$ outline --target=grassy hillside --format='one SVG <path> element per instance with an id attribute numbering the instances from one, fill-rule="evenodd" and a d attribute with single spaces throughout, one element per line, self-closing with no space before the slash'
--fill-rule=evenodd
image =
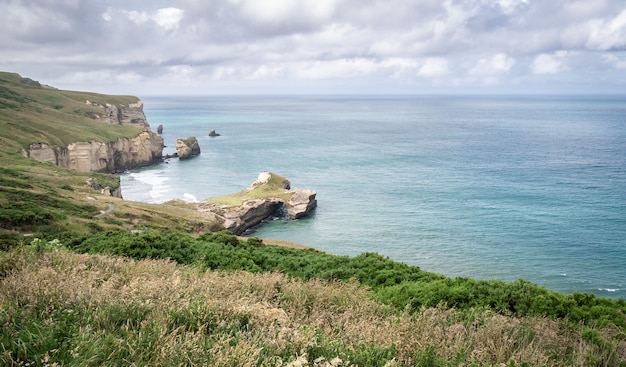
<path id="1" fill-rule="evenodd" d="M 54 234 L 69 231 L 88 233 L 111 229 L 128 230 L 141 230 L 149 228 L 167 228 L 187 232 L 211 230 L 216 225 L 212 217 L 199 215 L 196 211 L 161 205 L 152 205 L 126 201 L 102 195 L 88 187 L 85 183 L 88 178 L 94 178 L 100 185 L 114 189 L 119 187 L 119 176 L 94 173 L 81 173 L 38 162 L 21 156 L 20 151 L 34 142 L 42 142 L 64 146 L 71 142 L 95 140 L 106 142 L 121 137 L 135 136 L 140 132 L 139 128 L 102 123 L 89 117 L 92 113 L 102 113 L 97 108 L 86 104 L 86 99 L 100 104 L 111 103 L 127 104 L 136 102 L 138 98 L 129 96 L 113 96 L 90 93 L 58 90 L 40 85 L 17 74 L 0 72 L 0 248 L 23 241 L 23 234 L 40 233 Z M 111 206 L 113 210 L 101 217 L 94 217 Z"/>
<path id="2" fill-rule="evenodd" d="M 103 124 L 88 116 L 103 113 L 96 107 L 86 104 L 87 100 L 101 104 L 109 103 L 116 104 L 127 104 L 136 102 L 138 98 L 130 96 L 111 96 L 92 93 L 57 90 L 49 87 L 42 87 L 28 81 L 17 74 L 0 72 L 0 157 L 4 158 L 17 152 L 35 142 L 52 144 L 64 147 L 73 142 L 94 140 L 104 142 L 110 142 L 119 137 L 127 137 L 136 136 L 141 130 L 135 127 Z"/>

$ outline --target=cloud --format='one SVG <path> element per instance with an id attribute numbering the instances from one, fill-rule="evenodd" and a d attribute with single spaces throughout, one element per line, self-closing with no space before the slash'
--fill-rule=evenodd
<path id="1" fill-rule="evenodd" d="M 158 9 L 152 12 L 132 10 L 116 10 L 109 7 L 105 11 L 101 13 L 101 17 L 104 21 L 109 22 L 113 21 L 117 13 L 121 14 L 132 22 L 138 25 L 143 25 L 152 22 L 167 31 L 177 29 L 184 16 L 184 10 L 182 9 L 171 7 Z"/>
<path id="2" fill-rule="evenodd" d="M 604 54 L 603 57 L 604 62 L 610 65 L 614 68 L 620 70 L 626 69 L 626 58 L 620 58 L 617 56 L 613 54 Z"/>
<path id="3" fill-rule="evenodd" d="M 448 62 L 445 58 L 438 57 L 426 59 L 419 69 L 417 74 L 422 77 L 432 78 L 433 77 L 441 77 L 447 75 L 449 72 L 449 67 Z"/>
<path id="4" fill-rule="evenodd" d="M 87 89 L 92 76 L 109 82 L 112 88 L 122 85 L 142 88 L 148 80 L 154 81 L 150 93 L 159 82 L 166 93 L 174 83 L 185 83 L 192 89 L 202 91 L 207 81 L 220 82 L 243 81 L 269 85 L 279 79 L 292 84 L 338 80 L 341 85 L 362 85 L 376 78 L 375 90 L 392 89 L 398 85 L 476 86 L 495 85 L 517 87 L 520 82 L 534 83 L 542 78 L 570 83 L 569 78 L 605 81 L 614 79 L 604 73 L 622 69 L 626 44 L 626 7 L 622 0 L 575 0 L 564 2 L 517 0 L 236 0 L 211 1 L 185 0 L 151 2 L 136 0 L 86 0 L 32 1 L 0 0 L 0 68 L 15 71 L 60 87 Z"/>
<path id="5" fill-rule="evenodd" d="M 536 57 L 530 67 L 533 74 L 556 74 L 561 72 L 567 70 L 567 66 L 564 59 L 567 54 L 568 53 L 561 51 L 551 55 L 549 54 L 541 54 Z"/>
<path id="6" fill-rule="evenodd" d="M 157 24 L 166 30 L 170 30 L 178 28 L 180 22 L 183 18 L 184 14 L 184 10 L 176 8 L 170 7 L 166 8 L 158 9 L 152 17 L 152 20 Z"/>
<path id="7" fill-rule="evenodd" d="M 498 53 L 489 58 L 482 58 L 477 61 L 475 65 L 468 70 L 468 75 L 479 76 L 493 76 L 500 75 L 508 73 L 515 63 L 515 60 L 503 53 Z"/>
<path id="8" fill-rule="evenodd" d="M 624 10 L 612 19 L 594 19 L 588 23 L 589 31 L 589 36 L 585 46 L 591 49 L 605 51 L 615 49 L 626 49 L 626 10 Z"/>

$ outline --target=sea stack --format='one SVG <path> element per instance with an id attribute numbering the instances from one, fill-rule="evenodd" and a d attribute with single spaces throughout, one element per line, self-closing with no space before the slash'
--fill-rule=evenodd
<path id="1" fill-rule="evenodd" d="M 186 139 L 177 139 L 176 144 L 176 148 L 179 159 L 187 159 L 200 154 L 200 148 L 196 137 L 190 137 Z"/>

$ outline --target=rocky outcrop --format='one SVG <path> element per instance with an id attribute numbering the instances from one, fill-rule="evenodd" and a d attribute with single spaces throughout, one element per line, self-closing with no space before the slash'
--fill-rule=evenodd
<path id="1" fill-rule="evenodd" d="M 22 149 L 22 155 L 44 162 L 52 163 L 58 166 L 84 172 L 106 172 L 113 173 L 144 166 L 150 165 L 161 160 L 164 143 L 163 138 L 151 131 L 143 110 L 143 103 L 140 99 L 135 102 L 126 104 L 102 104 L 86 101 L 87 106 L 94 107 L 97 112 L 87 112 L 88 117 L 105 123 L 140 127 L 144 130 L 135 137 L 129 138 L 119 138 L 112 142 L 89 141 L 85 142 L 75 142 L 63 147 L 41 143 L 31 143 L 29 149 Z"/>
<path id="2" fill-rule="evenodd" d="M 210 137 L 217 137 L 221 135 L 222 134 L 217 133 L 216 130 L 213 129 L 212 131 L 211 129 L 208 135 Z"/>
<path id="3" fill-rule="evenodd" d="M 102 186 L 96 181 L 92 178 L 90 178 L 86 180 L 86 182 L 87 186 L 99 192 L 103 195 L 107 196 L 111 196 L 115 197 L 122 198 L 121 187 L 119 187 L 114 190 L 113 190 L 109 187 L 104 187 Z"/>
<path id="4" fill-rule="evenodd" d="M 157 132 L 158 134 L 162 134 L 163 132 L 163 126 L 161 123 L 157 128 Z"/>
<path id="5" fill-rule="evenodd" d="M 143 102 L 140 100 L 126 105 L 122 104 L 112 104 L 108 103 L 102 104 L 97 103 L 87 100 L 86 104 L 100 109 L 102 112 L 88 114 L 89 117 L 108 123 L 113 124 L 136 126 L 140 127 L 149 128 L 149 125 L 143 111 Z"/>
<path id="6" fill-rule="evenodd" d="M 223 224 L 224 228 L 236 234 L 242 234 L 247 230 L 258 225 L 276 213 L 282 206 L 282 202 L 274 197 L 270 199 L 257 199 L 247 200 L 241 205 L 224 209 L 223 220 Z"/>
<path id="7" fill-rule="evenodd" d="M 285 204 L 288 214 L 291 219 L 298 219 L 307 215 L 317 206 L 316 192 L 312 190 L 302 189 L 294 189 L 291 197 Z"/>
<path id="8" fill-rule="evenodd" d="M 190 137 L 186 139 L 178 139 L 176 142 L 176 146 L 177 154 L 179 159 L 187 159 L 200 154 L 200 148 L 197 139 L 194 137 Z"/>
<path id="9" fill-rule="evenodd" d="M 210 200 L 204 203 L 196 204 L 196 208 L 201 211 L 213 214 L 221 221 L 223 228 L 237 234 L 241 234 L 254 227 L 266 220 L 281 213 L 286 213 L 290 219 L 298 219 L 307 215 L 317 207 L 316 192 L 312 190 L 302 189 L 291 189 L 289 180 L 269 172 L 263 172 L 250 187 L 238 193 L 224 197 L 226 202 L 237 200 L 241 201 L 241 205 L 219 204 L 220 200 Z"/>
<path id="10" fill-rule="evenodd" d="M 113 142 L 105 143 L 95 141 L 85 142 L 78 142 L 70 144 L 66 147 L 62 147 L 40 143 L 33 143 L 26 149 L 22 151 L 22 155 L 44 162 L 52 163 L 58 166 L 84 172 L 107 172 L 112 173 L 134 168 L 150 165 L 161 160 L 164 143 L 162 137 L 147 129 L 134 138 L 120 138 Z"/>

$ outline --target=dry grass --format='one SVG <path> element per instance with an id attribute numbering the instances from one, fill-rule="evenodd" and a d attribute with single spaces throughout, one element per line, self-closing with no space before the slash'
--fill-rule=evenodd
<path id="1" fill-rule="evenodd" d="M 584 328 L 574 328 L 562 322 L 539 318 L 513 318 L 487 312 L 465 315 L 450 309 L 426 309 L 416 314 L 400 313 L 371 299 L 367 290 L 354 283 L 294 280 L 277 273 L 254 275 L 247 273 L 200 272 L 197 268 L 180 266 L 168 261 L 134 261 L 123 258 L 75 254 L 63 251 L 38 253 L 21 248 L 0 256 L 0 304 L 5 333 L 19 334 L 9 315 L 19 309 L 42 325 L 58 322 L 66 312 L 74 316 L 75 330 L 66 341 L 45 351 L 49 359 L 65 351 L 76 364 L 97 364 L 103 361 L 127 364 L 242 366 L 272 366 L 293 365 L 328 366 L 349 365 L 356 360 L 383 358 L 378 365 L 418 365 L 429 352 L 455 365 L 498 365 L 512 361 L 537 366 L 584 366 L 626 360 L 626 347 L 623 343 L 611 349 L 588 343 L 582 336 Z M 0 364 L 9 365 L 24 361 L 0 348 Z M 605 341 L 624 340 L 622 331 L 606 329 L 601 336 Z M 385 358 L 376 355 L 376 351 L 388 351 Z M 360 365 L 375 365 L 368 361 Z"/>

